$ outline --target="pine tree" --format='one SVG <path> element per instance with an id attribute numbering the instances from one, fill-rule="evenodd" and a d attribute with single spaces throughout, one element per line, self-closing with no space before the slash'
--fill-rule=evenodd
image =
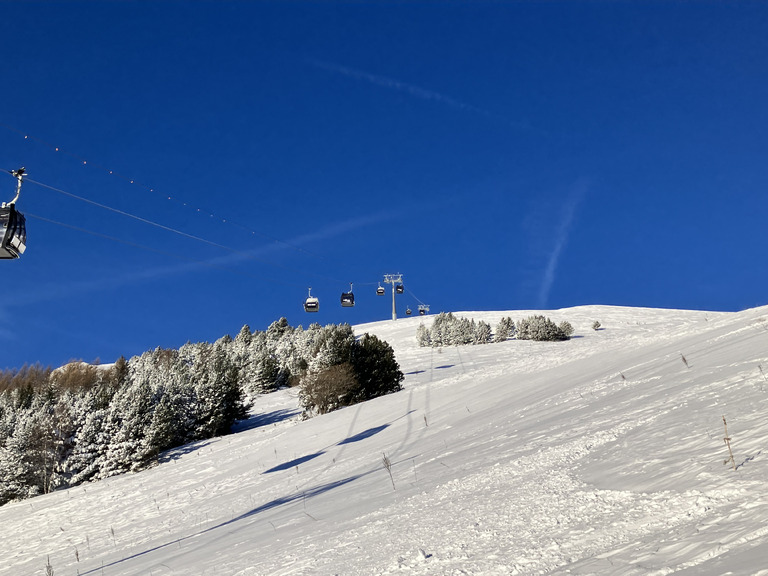
<path id="1" fill-rule="evenodd" d="M 494 339 L 495 342 L 503 342 L 515 336 L 516 329 L 514 321 L 509 317 L 504 317 L 499 322 L 496 327 Z"/>
<path id="2" fill-rule="evenodd" d="M 110 439 L 99 474 L 102 478 L 111 476 L 131 470 L 137 470 L 148 464 L 154 452 L 151 446 L 144 440 L 151 425 L 155 402 L 155 398 L 147 378 L 143 379 L 124 387 L 117 392 L 110 407 L 106 425 Z"/>
<path id="3" fill-rule="evenodd" d="M 535 315 L 519 321 L 517 327 L 517 338 L 521 340 L 550 341 L 554 341 L 567 340 L 568 338 L 558 326 L 551 320 L 541 315 Z"/>
<path id="4" fill-rule="evenodd" d="M 309 362 L 309 370 L 313 372 L 317 373 L 328 367 L 350 361 L 352 348 L 355 343 L 355 338 L 353 330 L 349 324 L 344 324 L 340 325 L 331 325 L 324 327 L 318 336 L 312 358 Z"/>
<path id="5" fill-rule="evenodd" d="M 227 358 L 225 347 L 218 345 L 214 345 L 201 355 L 190 376 L 194 384 L 197 397 L 196 416 L 196 438 L 205 438 L 227 434 L 236 420 L 247 418 L 248 408 L 238 381 L 237 367 Z"/>
<path id="6" fill-rule="evenodd" d="M 359 402 L 401 390 L 404 376 L 395 358 L 394 351 L 391 346 L 374 335 L 366 333 L 356 342 L 352 352 L 351 364 L 356 378 L 359 384 L 359 388 L 355 400 Z"/>
<path id="7" fill-rule="evenodd" d="M 427 347 L 432 346 L 432 340 L 430 334 L 430 330 L 422 323 L 418 325 L 416 338 L 418 345 L 421 347 Z"/>
<path id="8" fill-rule="evenodd" d="M 269 344 L 274 345 L 285 336 L 290 334 L 293 330 L 285 317 L 281 317 L 280 319 L 272 323 L 268 328 L 266 332 L 266 336 Z"/>
<path id="9" fill-rule="evenodd" d="M 74 447 L 72 453 L 67 461 L 67 465 L 71 476 L 70 481 L 72 485 L 87 481 L 97 477 L 103 467 L 106 467 L 106 456 L 111 440 L 106 423 L 109 413 L 108 409 L 98 407 L 98 399 L 90 403 L 85 399 L 78 405 L 86 408 L 83 412 L 82 422 L 78 428 L 74 438 Z"/>
<path id="10" fill-rule="evenodd" d="M 486 344 L 492 341 L 492 335 L 491 326 L 487 323 L 483 321 L 479 321 L 475 327 L 474 335 L 473 344 Z"/>
<path id="11" fill-rule="evenodd" d="M 433 347 L 440 347 L 450 345 L 451 341 L 450 334 L 450 326 L 453 322 L 454 316 L 450 313 L 442 312 L 434 318 L 430 333 Z"/>

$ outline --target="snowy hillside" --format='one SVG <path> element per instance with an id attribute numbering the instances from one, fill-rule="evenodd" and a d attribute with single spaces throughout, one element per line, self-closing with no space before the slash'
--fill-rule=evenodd
<path id="1" fill-rule="evenodd" d="M 0 575 L 45 575 L 48 558 L 55 575 L 129 575 L 490 574 L 768 574 L 768 307 L 733 313 L 639 309 L 593 306 L 546 312 L 554 321 L 569 320 L 577 331 L 567 343 L 520 341 L 439 349 L 417 348 L 415 336 L 420 317 L 354 327 L 357 334 L 369 331 L 391 343 L 406 378 L 403 391 L 307 421 L 299 421 L 295 389 L 259 397 L 251 417 L 236 434 L 184 447 L 166 455 L 159 467 L 0 507 Z M 531 311 L 456 313 L 494 324 L 504 315 L 519 321 Z M 724 415 L 737 469 L 733 470 L 724 438 Z M 592 321 L 599 320 L 604 329 L 592 331 Z"/>

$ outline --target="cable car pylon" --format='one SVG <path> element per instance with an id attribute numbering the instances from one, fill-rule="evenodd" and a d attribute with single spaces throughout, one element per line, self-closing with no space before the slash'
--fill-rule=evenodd
<path id="1" fill-rule="evenodd" d="M 397 314 L 396 310 L 395 297 L 396 293 L 401 295 L 404 291 L 402 274 L 384 274 L 384 282 L 392 285 L 392 319 L 393 321 L 397 320 Z"/>

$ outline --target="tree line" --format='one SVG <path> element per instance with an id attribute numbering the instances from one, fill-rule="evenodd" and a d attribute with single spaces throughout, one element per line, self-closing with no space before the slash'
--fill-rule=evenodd
<path id="1" fill-rule="evenodd" d="M 550 319 L 542 315 L 535 315 L 519 320 L 517 324 L 509 317 L 501 318 L 494 331 L 487 322 L 456 316 L 452 313 L 442 312 L 434 318 L 431 328 L 422 323 L 418 326 L 416 337 L 420 347 L 437 347 L 470 344 L 474 345 L 505 341 L 512 338 L 520 340 L 553 341 L 569 340 L 574 331 L 573 327 L 567 320 L 557 324 Z"/>
<path id="2" fill-rule="evenodd" d="M 228 433 L 235 421 L 246 418 L 254 396 L 286 386 L 300 386 L 299 399 L 307 417 L 399 390 L 404 377 L 388 344 L 369 334 L 356 338 L 349 324 L 292 328 L 283 317 L 264 331 L 252 331 L 246 324 L 234 339 L 226 336 L 213 343 L 188 343 L 178 349 L 158 348 L 105 368 L 76 362 L 55 370 L 34 366 L 0 372 L 0 504 L 131 471 L 137 471 L 155 463 L 162 452 L 187 443 Z M 343 383 L 343 394 L 336 388 Z"/>

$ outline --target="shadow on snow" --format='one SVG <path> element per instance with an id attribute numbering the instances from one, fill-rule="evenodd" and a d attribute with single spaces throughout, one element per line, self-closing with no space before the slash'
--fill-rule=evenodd
<path id="1" fill-rule="evenodd" d="M 162 453 L 158 457 L 158 463 L 166 463 L 175 460 L 177 460 L 184 456 L 202 448 L 210 444 L 214 439 L 208 439 L 193 442 L 174 448 L 168 450 Z"/>
<path id="2" fill-rule="evenodd" d="M 282 409 L 267 413 L 254 415 L 246 419 L 236 422 L 231 428 L 231 433 L 238 433 L 273 424 L 275 424 L 293 417 L 301 412 L 297 409 Z M 192 442 L 163 452 L 158 458 L 158 462 L 164 463 L 176 460 L 187 454 L 191 453 L 210 444 L 215 438 Z"/>
<path id="3" fill-rule="evenodd" d="M 326 450 L 333 446 L 339 446 L 353 443 L 361 441 L 371 437 L 381 432 L 386 429 L 395 421 L 408 416 L 416 410 L 410 410 L 410 411 L 392 421 L 379 426 L 370 428 L 348 437 L 336 443 L 323 448 L 317 452 L 297 458 L 287 462 L 281 463 L 261 473 L 264 474 L 280 471 L 287 470 L 325 454 Z"/>
<path id="4" fill-rule="evenodd" d="M 263 472 L 263 474 L 286 470 L 296 467 L 301 464 L 314 459 L 326 453 L 324 448 L 318 452 L 300 457 L 277 465 Z M 337 443 L 337 446 L 358 442 L 373 436 L 389 427 L 391 423 L 387 423 L 377 427 L 370 428 L 347 438 Z"/>
<path id="5" fill-rule="evenodd" d="M 300 410 L 296 409 L 281 409 L 270 412 L 253 415 L 246 419 L 235 422 L 231 429 L 233 433 L 241 432 L 281 422 L 300 414 Z"/>
<path id="6" fill-rule="evenodd" d="M 299 465 L 303 463 L 311 460 L 324 454 L 324 450 L 316 453 L 303 456 L 287 462 L 278 465 L 263 472 L 264 474 L 279 471 L 290 469 Z"/>
<path id="7" fill-rule="evenodd" d="M 313 488 L 275 499 L 234 518 L 193 534 L 176 539 L 136 553 L 119 560 L 82 572 L 77 572 L 82 576 L 99 573 L 105 568 L 116 566 L 128 561 L 133 560 L 173 545 L 178 545 L 182 542 L 228 526 L 263 512 L 295 501 L 314 497 L 328 492 L 334 489 L 352 482 L 373 471 L 351 476 L 341 480 L 317 486 Z"/>
<path id="8" fill-rule="evenodd" d="M 77 572 L 82 576 L 99 573 L 105 568 L 116 566 L 166 548 L 196 537 L 225 527 L 254 516 L 271 509 L 303 499 L 310 498 L 326 493 L 336 488 L 343 486 L 380 469 L 380 467 L 333 482 L 320 485 L 309 489 L 272 500 L 232 519 L 203 530 L 136 553 L 119 560 L 82 572 Z M 299 411 L 285 410 L 279 410 L 274 412 L 250 418 L 244 422 L 250 423 L 251 427 L 257 427 L 280 421 L 295 415 Z M 341 445 L 360 441 L 370 437 L 386 429 L 394 422 L 412 414 L 416 410 L 410 410 L 401 416 L 388 423 L 368 429 L 345 439 L 333 445 Z M 319 452 L 301 457 L 274 467 L 263 473 L 286 470 L 313 459 L 325 453 L 324 449 Z M 199 448 L 205 442 L 200 442 L 189 445 L 189 451 Z"/>
<path id="9" fill-rule="evenodd" d="M 388 423 L 383 425 L 376 427 L 371 428 L 349 437 L 339 442 L 338 445 L 348 444 L 360 441 L 368 438 L 382 431 L 391 425 Z"/>

